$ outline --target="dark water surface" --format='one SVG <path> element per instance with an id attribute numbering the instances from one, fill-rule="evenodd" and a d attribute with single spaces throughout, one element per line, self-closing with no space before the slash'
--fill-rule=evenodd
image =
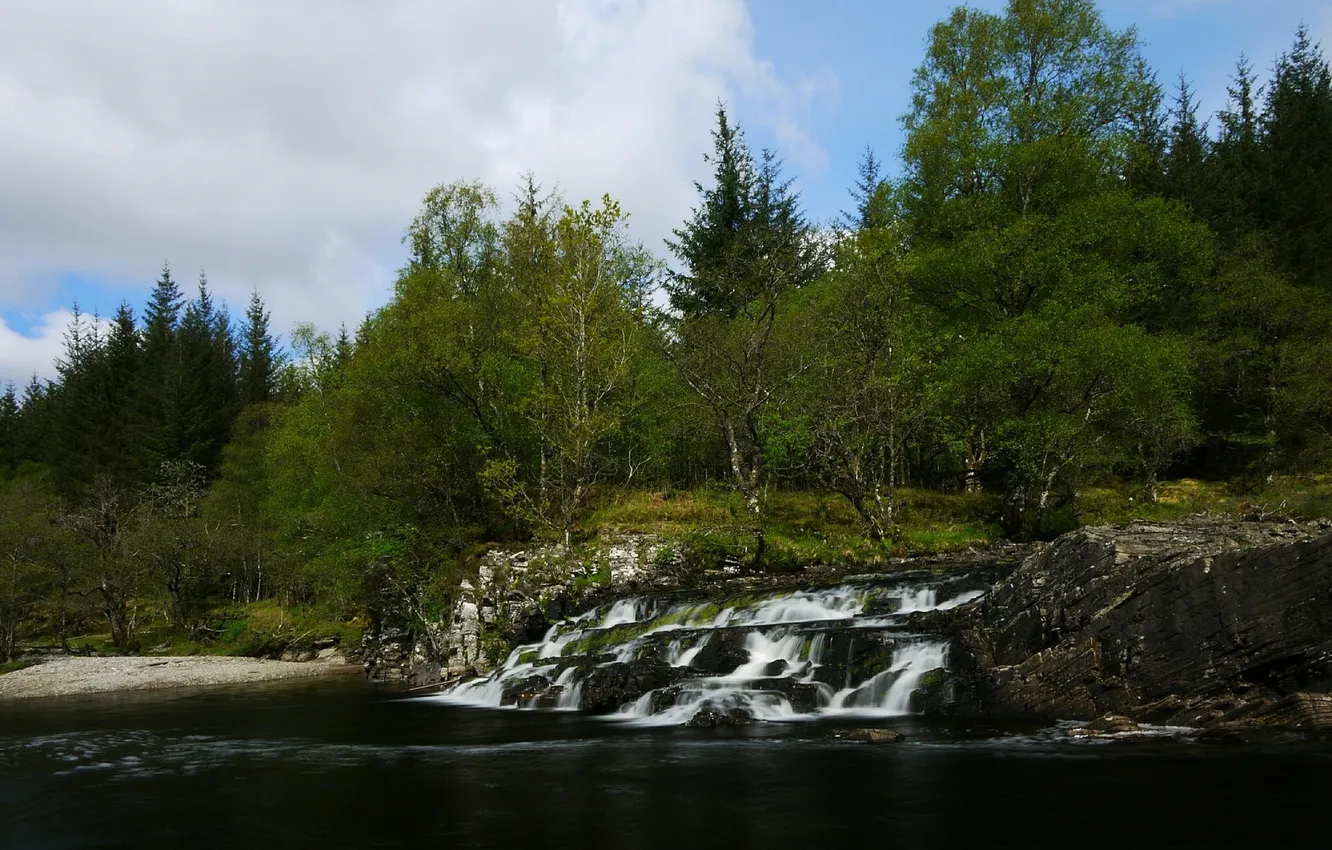
<path id="1" fill-rule="evenodd" d="M 874 746 L 832 740 L 827 725 L 769 724 L 739 733 L 676 729 L 639 730 L 571 714 L 483 711 L 371 692 L 362 682 L 343 679 L 185 692 L 0 703 L 0 847 L 412 847 L 577 848 L 909 848 L 986 847 L 1259 848 L 1332 846 L 1332 740 L 1280 736 L 1245 745 L 1212 746 L 1173 741 L 1090 743 L 1059 739 L 1047 730 L 900 722 L 909 742 Z"/>

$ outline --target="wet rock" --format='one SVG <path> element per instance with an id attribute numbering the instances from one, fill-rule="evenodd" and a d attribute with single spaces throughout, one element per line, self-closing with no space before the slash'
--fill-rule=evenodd
<path id="1" fill-rule="evenodd" d="M 843 740 L 876 744 L 889 743 L 901 741 L 904 737 L 899 733 L 887 729 L 869 727 L 839 731 L 835 736 Z"/>
<path id="2" fill-rule="evenodd" d="M 910 707 L 912 711 L 922 714 L 932 716 L 947 714 L 952 712 L 954 701 L 951 674 L 946 668 L 938 668 L 924 672 L 910 698 Z"/>
<path id="3" fill-rule="evenodd" d="M 1139 725 L 1130 718 L 1122 715 L 1106 714 L 1086 724 L 1069 728 L 1066 733 L 1071 737 L 1078 738 L 1096 738 L 1135 734 L 1141 731 Z"/>
<path id="4" fill-rule="evenodd" d="M 1139 732 L 1139 725 L 1130 718 L 1122 715 L 1105 714 L 1085 726 L 1090 732 L 1101 734 L 1121 734 Z"/>
<path id="5" fill-rule="evenodd" d="M 756 719 L 747 711 L 741 707 L 710 704 L 702 705 L 691 719 L 684 724 L 686 727 L 702 728 L 734 727 L 752 725 Z"/>
<path id="6" fill-rule="evenodd" d="M 821 630 L 824 635 L 820 667 L 815 673 L 815 679 L 837 690 L 856 682 L 862 682 L 888 669 L 891 665 L 895 648 L 903 641 L 902 635 L 848 627 L 834 627 Z"/>
<path id="7" fill-rule="evenodd" d="M 1203 744 L 1238 744 L 1247 742 L 1240 729 L 1221 726 L 1198 730 L 1189 736 L 1190 740 Z"/>
<path id="8" fill-rule="evenodd" d="M 781 694 L 796 713 L 807 713 L 815 711 L 821 704 L 819 684 L 807 683 L 788 678 L 768 678 L 750 683 L 748 687 L 760 692 Z"/>
<path id="9" fill-rule="evenodd" d="M 746 632 L 742 630 L 729 630 L 716 634 L 695 656 L 689 666 L 691 670 L 711 676 L 725 675 L 730 673 L 749 660 L 749 652 L 745 645 Z"/>
<path id="10" fill-rule="evenodd" d="M 537 675 L 511 681 L 505 684 L 501 698 L 501 705 L 524 705 L 540 697 L 550 689 L 551 682 L 543 676 Z"/>
<path id="11" fill-rule="evenodd" d="M 962 680 L 958 703 L 969 713 L 1050 718 L 1120 714 L 1136 719 L 1198 724 L 1242 721 L 1315 729 L 1326 723 L 1322 701 L 1332 685 L 1332 526 L 1195 520 L 1172 523 L 1136 523 L 1115 527 L 1090 528 L 1067 534 L 1027 561 L 973 610 L 962 611 L 955 626 L 954 674 Z M 1312 696 L 1273 706 L 1301 692 Z M 1232 715 L 1246 706 L 1254 706 L 1251 714 Z"/>
<path id="12" fill-rule="evenodd" d="M 1295 693 L 1279 699 L 1260 699 L 1242 705 L 1214 721 L 1209 728 L 1228 729 L 1267 727 L 1278 727 L 1309 731 L 1321 731 L 1332 730 L 1332 695 L 1324 693 Z"/>
<path id="13" fill-rule="evenodd" d="M 624 705 L 635 701 L 646 692 L 669 686 L 685 672 L 657 660 L 636 660 L 622 663 L 613 663 L 593 668 L 582 682 L 582 708 L 590 713 L 599 714 L 614 712 Z"/>

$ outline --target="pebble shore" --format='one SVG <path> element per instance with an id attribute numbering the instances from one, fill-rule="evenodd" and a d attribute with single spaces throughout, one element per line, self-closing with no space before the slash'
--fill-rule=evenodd
<path id="1" fill-rule="evenodd" d="M 248 658 L 204 656 L 183 657 L 59 657 L 0 676 L 0 699 L 11 699 L 182 687 L 234 684 L 311 677 L 360 670 L 343 663 L 327 661 L 293 662 Z"/>

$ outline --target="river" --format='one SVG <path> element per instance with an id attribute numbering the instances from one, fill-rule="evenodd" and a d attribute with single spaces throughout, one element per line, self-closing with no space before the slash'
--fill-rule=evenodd
<path id="1" fill-rule="evenodd" d="M 907 735 L 900 743 L 872 745 L 837 740 L 823 721 L 761 723 L 738 729 L 647 728 L 566 712 L 486 710 L 373 690 L 362 681 L 340 678 L 253 686 L 0 703 L 0 845 L 6 848 L 163 847 L 323 847 L 680 848 L 989 847 L 1262 848 L 1324 845 L 1332 819 L 1332 740 L 1284 735 L 1233 745 L 1206 745 L 1171 739 L 1132 742 L 1072 740 L 1051 729 L 904 718 L 883 722 Z"/>

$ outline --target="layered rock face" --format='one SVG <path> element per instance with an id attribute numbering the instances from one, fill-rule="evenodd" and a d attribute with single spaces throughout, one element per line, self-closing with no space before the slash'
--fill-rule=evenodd
<path id="1" fill-rule="evenodd" d="M 1091 528 L 1068 534 L 1027 561 L 957 622 L 955 664 L 962 683 L 954 709 L 962 713 L 1049 718 L 1089 718 L 1108 713 L 1171 725 L 1268 724 L 1314 728 L 1332 728 L 1332 723 L 1332 606 L 1332 526 L 1197 520 L 1170 524 L 1135 523 L 1116 528 Z"/>
<path id="2" fill-rule="evenodd" d="M 595 551 L 575 558 L 559 546 L 507 550 L 495 549 L 480 557 L 475 578 L 461 581 L 451 607 L 437 623 L 383 624 L 365 637 L 363 652 L 367 673 L 374 680 L 422 685 L 490 672 L 515 644 L 537 641 L 551 625 L 584 607 L 597 597 L 651 588 L 670 589 L 679 586 L 678 557 L 655 535 L 625 535 L 607 540 Z"/>

